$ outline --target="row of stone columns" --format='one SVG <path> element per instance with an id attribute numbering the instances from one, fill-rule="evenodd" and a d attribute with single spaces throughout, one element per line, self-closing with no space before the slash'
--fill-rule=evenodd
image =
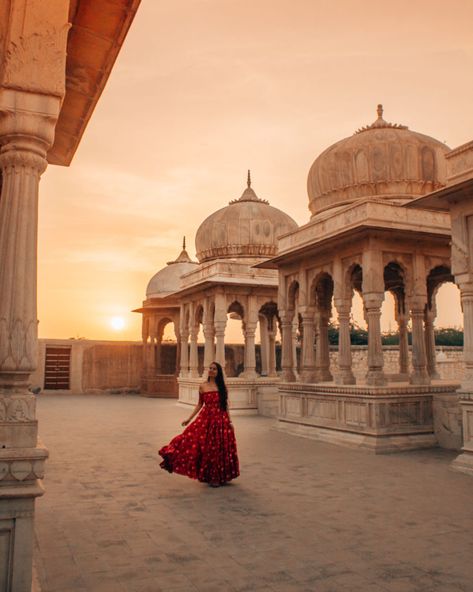
<path id="1" fill-rule="evenodd" d="M 257 313 L 256 307 L 253 307 L 254 314 L 249 314 L 249 319 L 242 319 L 242 327 L 244 339 L 244 372 L 239 376 L 250 379 L 257 376 L 256 367 L 256 349 L 255 336 L 259 320 L 260 324 L 262 375 L 276 376 L 276 346 L 275 342 L 277 327 L 276 317 L 269 318 Z M 204 372 L 213 361 L 219 362 L 225 368 L 225 333 L 227 321 L 227 307 L 215 304 L 213 319 L 209 319 L 210 314 L 205 314 L 202 322 L 204 338 Z M 198 348 L 198 338 L 200 323 L 190 322 L 186 316 L 186 311 L 181 309 L 182 320 L 180 330 L 180 377 L 199 377 Z"/>
<path id="2" fill-rule="evenodd" d="M 304 383 L 331 381 L 328 329 L 330 317 L 330 308 L 300 307 L 297 313 L 301 316 L 302 338 L 300 375 L 297 371 L 297 362 L 294 351 L 295 341 L 293 331 L 295 312 L 281 313 L 282 355 L 283 380 L 294 381 L 298 378 Z M 408 331 L 407 329 L 408 317 L 406 313 L 397 313 L 396 317 L 399 329 L 399 375 L 414 384 L 423 385 L 439 377 L 436 369 L 434 328 L 435 308 L 428 309 L 423 298 L 413 298 L 410 302 L 410 316 L 412 324 L 412 373 L 408 377 L 409 361 Z M 383 369 L 384 365 L 381 328 L 381 308 L 385 293 L 371 293 L 364 296 L 364 311 L 368 329 L 368 343 L 366 383 L 371 386 L 381 386 L 387 383 Z M 352 368 L 352 360 L 350 330 L 351 299 L 335 299 L 334 303 L 338 314 L 339 328 L 338 363 L 337 383 L 347 385 L 356 383 Z"/>

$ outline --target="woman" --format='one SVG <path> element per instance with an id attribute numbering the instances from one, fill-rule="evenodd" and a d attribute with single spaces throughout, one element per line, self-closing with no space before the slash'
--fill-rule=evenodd
<path id="1" fill-rule="evenodd" d="M 197 414 L 197 419 L 181 434 L 175 437 L 168 445 L 160 449 L 159 453 L 164 459 L 160 465 L 163 469 L 193 478 L 206 483 L 213 487 L 218 487 L 239 476 L 239 464 L 234 431 L 228 409 L 228 395 L 221 365 L 215 362 L 209 365 L 207 381 L 202 384 L 199 389 L 199 400 L 190 417 L 182 422 L 182 426 L 187 426 Z"/>

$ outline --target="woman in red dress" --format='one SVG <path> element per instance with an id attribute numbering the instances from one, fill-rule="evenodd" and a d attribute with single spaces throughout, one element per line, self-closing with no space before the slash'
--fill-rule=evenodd
<path id="1" fill-rule="evenodd" d="M 183 433 L 173 438 L 169 444 L 161 448 L 159 454 L 165 459 L 160 463 L 161 468 L 207 483 L 211 486 L 216 487 L 220 486 L 239 476 L 239 466 L 234 429 L 229 415 L 228 404 L 228 395 L 221 365 L 214 362 L 209 366 L 208 379 L 199 387 L 199 401 L 189 418 L 181 423 L 183 427 L 189 425 Z M 196 415 L 196 420 L 190 423 Z"/>

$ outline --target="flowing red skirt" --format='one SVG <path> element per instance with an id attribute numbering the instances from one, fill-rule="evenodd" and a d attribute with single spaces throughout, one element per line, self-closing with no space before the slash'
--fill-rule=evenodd
<path id="1" fill-rule="evenodd" d="M 159 450 L 159 454 L 164 458 L 160 466 L 171 473 L 174 472 L 197 480 L 215 485 L 221 485 L 239 476 L 239 465 L 235 435 L 227 411 L 223 411 L 220 407 L 218 392 L 208 392 L 203 394 L 203 407 L 194 421 L 179 435 L 172 439 L 170 443 Z"/>

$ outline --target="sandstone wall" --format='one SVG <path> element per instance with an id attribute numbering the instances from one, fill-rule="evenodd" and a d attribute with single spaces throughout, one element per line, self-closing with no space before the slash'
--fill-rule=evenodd
<path id="1" fill-rule="evenodd" d="M 70 387 L 67 392 L 74 393 L 108 391 L 138 392 L 141 378 L 142 358 L 142 342 L 108 342 L 84 340 L 49 340 L 41 339 L 39 345 L 38 369 L 32 377 L 32 386 L 44 389 L 46 347 L 62 347 L 70 350 Z M 461 383 L 464 372 L 462 347 L 439 347 L 437 351 L 437 369 L 442 379 Z M 243 367 L 243 345 L 225 345 L 226 361 L 226 372 L 228 377 L 238 376 Z M 353 370 L 356 377 L 362 379 L 367 371 L 367 346 L 352 346 Z M 398 370 L 398 351 L 396 346 L 384 346 L 385 370 L 387 374 L 396 374 Z M 163 366 L 172 373 L 175 366 L 176 345 L 164 343 L 162 348 Z M 336 373 L 338 352 L 335 347 L 330 351 L 332 374 Z M 199 367 L 203 371 L 203 346 L 199 346 Z M 259 346 L 256 347 L 257 371 L 261 368 Z M 277 358 L 280 371 L 280 347 L 278 345 Z"/>

